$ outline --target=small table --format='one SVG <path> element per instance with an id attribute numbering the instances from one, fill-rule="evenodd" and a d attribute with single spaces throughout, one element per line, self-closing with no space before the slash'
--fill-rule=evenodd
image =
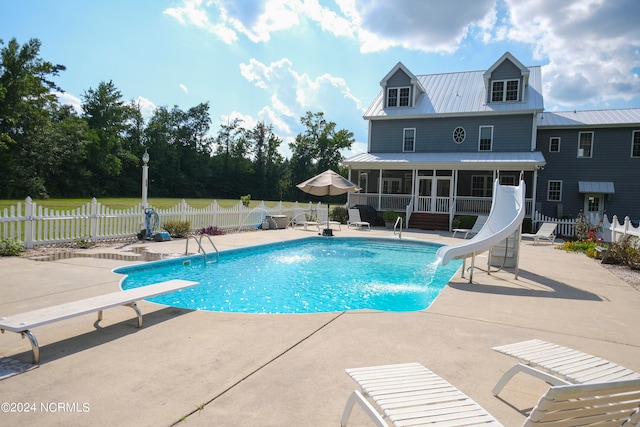
<path id="1" fill-rule="evenodd" d="M 288 220 L 289 220 L 287 215 L 267 215 L 266 218 L 269 223 L 269 229 L 286 229 L 288 224 Z"/>

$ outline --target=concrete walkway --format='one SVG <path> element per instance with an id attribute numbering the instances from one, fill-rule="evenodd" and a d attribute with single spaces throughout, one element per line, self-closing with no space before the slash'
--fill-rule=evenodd
<path id="1" fill-rule="evenodd" d="M 516 376 L 496 399 L 489 391 L 515 360 L 492 351 L 490 347 L 538 337 L 600 356 L 640 372 L 640 293 L 582 254 L 560 252 L 548 244 L 533 245 L 530 236 L 522 240 L 519 279 L 507 270 L 488 275 L 476 269 L 472 285 L 458 273 L 428 310 L 408 313 L 393 313 L 366 311 L 300 315 L 245 315 L 183 310 L 145 302 L 139 303 L 146 325 L 138 330 L 130 307 L 108 309 L 99 325 L 92 314 L 41 327 L 34 331 L 41 345 L 41 365 L 37 369 L 0 381 L 1 402 L 34 403 L 35 413 L 0 413 L 0 425 L 170 426 L 182 420 L 178 426 L 338 426 L 345 402 L 356 385 L 344 372 L 344 368 L 415 361 L 433 370 L 481 404 L 506 426 L 518 426 L 548 386 L 541 381 L 525 375 Z M 149 242 L 111 249 L 91 249 L 87 253 L 112 253 L 111 258 L 68 258 L 46 263 L 20 258 L 0 258 L 0 316 L 8 315 L 118 290 L 120 277 L 111 271 L 116 267 L 141 262 L 117 259 L 143 245 L 157 253 L 184 253 L 185 240 L 159 243 Z M 300 229 L 260 231 L 213 237 L 220 250 L 315 235 Z M 9 331 L 0 336 L 0 355 L 28 362 L 32 359 L 29 342 Z M 403 239 L 420 239 L 446 244 L 461 242 L 447 233 L 403 232 Z M 337 235 L 396 237 L 389 230 L 346 230 L 345 226 Z M 371 426 L 371 421 L 356 407 L 351 418 L 351 426 Z M 475 265 L 486 266 L 486 258 L 478 257 Z"/>

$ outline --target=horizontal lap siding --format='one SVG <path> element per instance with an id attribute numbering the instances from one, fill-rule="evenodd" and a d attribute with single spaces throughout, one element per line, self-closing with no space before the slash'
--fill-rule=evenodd
<path id="1" fill-rule="evenodd" d="M 403 128 L 416 128 L 416 141 L 415 152 L 478 152 L 479 127 L 493 125 L 493 151 L 507 152 L 530 151 L 533 120 L 533 114 L 521 114 L 519 115 L 458 117 L 444 118 L 378 120 L 371 121 L 371 147 L 370 152 L 378 153 L 387 152 L 402 152 Z M 466 133 L 465 141 L 459 145 L 453 142 L 453 131 L 457 126 L 462 126 Z"/>

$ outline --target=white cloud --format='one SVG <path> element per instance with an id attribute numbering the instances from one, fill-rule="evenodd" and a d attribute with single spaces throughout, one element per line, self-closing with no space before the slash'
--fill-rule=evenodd
<path id="1" fill-rule="evenodd" d="M 180 89 L 185 93 L 188 94 L 188 90 L 187 86 L 183 84 L 179 84 Z"/>
<path id="2" fill-rule="evenodd" d="M 82 103 L 81 99 L 67 92 L 57 92 L 53 93 L 58 97 L 59 102 L 64 105 L 70 105 L 78 114 L 82 114 Z"/>
<path id="3" fill-rule="evenodd" d="M 139 96 L 133 100 L 134 103 L 139 105 L 143 118 L 147 120 L 152 117 L 157 107 L 153 102 L 148 99 L 141 96 Z"/>
<path id="4" fill-rule="evenodd" d="M 640 44 L 640 28 L 637 24 L 637 18 L 640 14 L 640 4 L 635 0 L 606 1 L 602 0 L 578 0 L 559 2 L 552 0 L 504 0 L 509 12 L 510 19 L 507 40 L 530 44 L 535 58 L 546 63 L 543 67 L 543 75 L 545 103 L 550 105 L 557 104 L 561 106 L 592 105 L 603 107 L 613 99 L 631 100 L 640 94 L 640 77 L 632 71 L 640 65 L 640 59 L 637 48 Z"/>

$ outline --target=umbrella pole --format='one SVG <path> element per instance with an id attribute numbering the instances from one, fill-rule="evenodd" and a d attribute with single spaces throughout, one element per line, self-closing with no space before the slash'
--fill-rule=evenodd
<path id="1" fill-rule="evenodd" d="M 323 236 L 333 236 L 333 233 L 331 228 L 330 227 L 330 203 L 326 204 L 328 205 L 327 220 L 326 227 L 323 231 Z"/>

